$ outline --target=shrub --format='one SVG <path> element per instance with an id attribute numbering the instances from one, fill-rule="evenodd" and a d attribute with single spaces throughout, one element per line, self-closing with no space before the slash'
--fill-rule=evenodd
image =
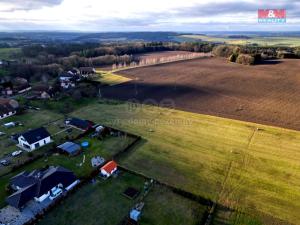
<path id="1" fill-rule="evenodd" d="M 213 48 L 213 53 L 215 56 L 224 57 L 228 58 L 231 54 L 232 55 L 235 48 L 234 46 L 223 45 L 219 45 Z M 238 51 L 238 49 L 235 50 Z"/>
<path id="2" fill-rule="evenodd" d="M 277 53 L 277 57 L 280 58 L 297 58 L 297 54 L 296 54 L 292 52 L 284 51 L 285 50 L 281 51 L 278 51 Z"/>
<path id="3" fill-rule="evenodd" d="M 245 65 L 254 65 L 255 61 L 255 57 L 250 55 L 245 54 L 241 54 L 237 57 L 236 61 L 237 63 Z"/>

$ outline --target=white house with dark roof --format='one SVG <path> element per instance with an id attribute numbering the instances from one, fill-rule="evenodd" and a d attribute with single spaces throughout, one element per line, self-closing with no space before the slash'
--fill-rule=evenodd
<path id="1" fill-rule="evenodd" d="M 18 146 L 23 149 L 30 152 L 43 146 L 50 143 L 52 141 L 49 133 L 45 128 L 41 127 L 33 130 L 30 130 L 24 133 L 20 134 L 20 135 L 18 138 Z"/>
<path id="2" fill-rule="evenodd" d="M 18 102 L 12 99 L 10 99 L 0 98 L 0 119 L 3 119 L 10 116 L 15 115 L 19 106 Z"/>

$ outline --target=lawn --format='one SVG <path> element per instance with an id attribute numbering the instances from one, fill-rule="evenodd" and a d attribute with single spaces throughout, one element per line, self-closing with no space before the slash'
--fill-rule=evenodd
<path id="1" fill-rule="evenodd" d="M 33 111 L 35 110 L 30 110 L 23 113 L 25 114 L 16 115 L 0 120 L 0 131 L 7 133 L 4 137 L 0 137 L 0 157 L 8 153 L 10 153 L 17 149 L 18 148 L 14 145 L 16 144 L 10 140 L 10 136 L 17 133 L 24 132 L 30 129 L 38 128 L 44 125 L 47 129 L 48 124 L 63 117 L 63 116 L 53 112 L 47 110 Z M 2 125 L 9 122 L 19 122 L 23 124 L 23 126 L 19 126 L 10 128 L 6 128 Z M 51 130 L 48 131 L 51 133 Z"/>
<path id="2" fill-rule="evenodd" d="M 3 76 L 5 76 L 9 74 L 9 71 L 7 69 L 1 68 L 0 69 L 0 77 Z"/>
<path id="3" fill-rule="evenodd" d="M 300 150 L 300 132 L 275 127 L 267 126 L 210 116 L 174 110 L 164 109 L 152 106 L 138 105 L 133 108 L 131 104 L 117 102 L 108 104 L 106 100 L 75 111 L 73 114 L 80 117 L 87 117 L 93 121 L 105 124 L 140 135 L 146 140 L 130 153 L 119 161 L 122 165 L 131 169 L 201 196 L 215 201 L 238 212 L 228 214 L 226 220 L 235 220 L 237 224 L 249 224 L 262 222 L 268 224 L 274 223 L 282 220 L 284 224 L 300 221 L 298 211 L 300 207 Z M 251 219 L 246 223 L 248 217 L 256 216 L 256 219 Z M 222 210 L 217 210 L 217 217 L 222 214 Z"/>
<path id="4" fill-rule="evenodd" d="M 38 224 L 43 225 L 53 224 L 60 225 L 66 224 L 79 225 L 85 224 L 94 225 L 98 224 L 113 225 L 119 224 L 122 219 L 129 214 L 130 209 L 135 205 L 136 200 L 130 200 L 121 194 L 129 187 L 133 187 L 143 192 L 145 179 L 131 174 L 122 172 L 117 178 L 113 178 L 105 181 L 99 180 L 94 184 L 89 184 L 83 187 L 75 193 L 67 198 L 64 202 L 46 215 Z M 198 215 L 201 219 L 202 208 L 196 203 L 186 199 L 173 193 L 169 189 L 158 187 L 154 187 L 153 191 L 148 194 L 145 200 L 145 206 L 140 224 L 143 225 L 150 224 L 161 225 L 194 225 Z"/>
<path id="5" fill-rule="evenodd" d="M 79 100 L 76 100 L 70 97 L 63 97 L 58 100 L 27 100 L 21 97 L 18 100 L 20 104 L 25 104 L 25 103 L 31 106 L 40 108 L 61 114 L 67 114 L 73 111 L 82 107 L 86 106 L 91 103 L 95 101 L 94 100 L 93 98 L 84 98 L 84 97 Z"/>
<path id="6" fill-rule="evenodd" d="M 77 156 L 72 157 L 64 154 L 53 154 L 47 157 L 41 158 L 21 168 L 16 171 L 9 174 L 1 177 L 0 186 L 0 206 L 5 205 L 4 200 L 7 195 L 5 191 L 5 186 L 8 184 L 9 178 L 25 170 L 30 171 L 41 168 L 45 167 L 47 165 L 51 165 L 55 166 L 59 165 L 71 170 L 79 177 L 88 177 L 95 168 L 92 167 L 91 162 L 92 157 L 96 156 L 100 156 L 106 159 L 112 159 L 113 155 L 125 148 L 135 140 L 134 138 L 121 136 L 117 137 L 108 136 L 102 140 L 93 139 L 89 138 L 84 138 L 78 141 L 80 144 L 82 140 L 87 141 L 91 144 L 83 153 Z M 24 160 L 29 158 L 28 154 L 24 153 L 21 157 L 15 158 L 15 160 Z M 41 149 L 34 151 L 33 154 L 40 154 L 42 150 L 45 153 L 45 149 L 49 149 L 46 147 L 52 145 L 50 144 Z"/>
<path id="7" fill-rule="evenodd" d="M 20 54 L 21 50 L 20 48 L 0 48 L 0 59 L 4 59 L 7 60 L 15 57 L 15 55 Z"/>
<path id="8" fill-rule="evenodd" d="M 218 37 L 203 35 L 183 35 L 180 37 L 186 38 L 190 40 L 199 40 L 211 42 L 223 42 L 229 44 L 241 45 L 252 44 L 257 44 L 261 46 L 281 46 L 296 47 L 300 46 L 300 41 L 299 37 L 275 37 L 277 36 L 271 37 L 273 36 L 267 37 L 262 37 L 256 36 L 249 39 L 228 38 L 226 37 Z"/>
<path id="9" fill-rule="evenodd" d="M 148 195 L 145 200 L 145 208 L 144 208 L 140 223 L 142 225 L 177 225 L 191 225 L 200 224 L 201 219 L 205 212 L 206 207 L 194 201 L 185 198 L 171 191 L 167 188 L 162 186 L 155 186 Z"/>
<path id="10" fill-rule="evenodd" d="M 114 73 L 109 71 L 97 70 L 97 77 L 94 78 L 93 81 L 96 81 L 101 83 L 102 84 L 113 86 L 114 85 L 120 84 L 125 82 L 130 81 L 130 79 L 120 75 L 114 74 Z"/>

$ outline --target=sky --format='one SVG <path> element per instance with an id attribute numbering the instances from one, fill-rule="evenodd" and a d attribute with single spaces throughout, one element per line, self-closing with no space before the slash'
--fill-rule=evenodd
<path id="1" fill-rule="evenodd" d="M 67 31 L 99 32 L 114 31 L 175 31 L 190 32 L 213 31 L 300 31 L 300 0 L 223 0 L 127 0 L 16 0 L 0 0 L 0 31 L 24 31 L 28 30 Z M 257 9 L 287 9 L 287 23 L 283 24 L 259 24 L 257 21 Z"/>

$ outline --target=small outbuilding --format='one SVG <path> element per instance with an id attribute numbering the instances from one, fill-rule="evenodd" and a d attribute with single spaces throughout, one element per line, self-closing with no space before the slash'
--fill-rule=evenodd
<path id="1" fill-rule="evenodd" d="M 105 161 L 105 159 L 104 158 L 99 156 L 96 156 L 92 158 L 91 161 L 92 167 L 97 167 L 102 165 Z"/>
<path id="2" fill-rule="evenodd" d="M 111 161 L 107 163 L 102 167 L 101 166 L 100 172 L 102 176 L 107 178 L 109 177 L 117 171 L 117 163 L 115 161 Z"/>
<path id="3" fill-rule="evenodd" d="M 56 147 L 65 153 L 67 153 L 69 155 L 73 156 L 78 155 L 81 151 L 81 149 L 80 145 L 72 142 L 66 142 Z"/>

